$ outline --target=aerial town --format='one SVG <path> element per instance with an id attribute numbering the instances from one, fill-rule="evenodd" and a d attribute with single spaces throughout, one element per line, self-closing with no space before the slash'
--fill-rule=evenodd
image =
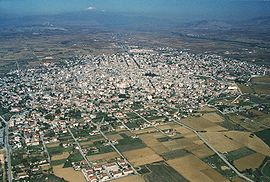
<path id="1" fill-rule="evenodd" d="M 235 181 L 240 180 L 255 181 L 259 179 L 270 179 L 267 175 L 254 173 L 260 167 L 269 166 L 270 148 L 258 137 L 254 133 L 268 128 L 266 123 L 255 125 L 261 128 L 253 128 L 252 122 L 258 122 L 246 113 L 261 115 L 269 115 L 269 106 L 253 101 L 249 94 L 245 93 L 254 80 L 269 75 L 269 68 L 210 54 L 194 54 L 187 51 L 168 48 L 159 48 L 153 49 L 134 46 L 127 46 L 126 50 L 110 55 L 78 55 L 73 58 L 56 62 L 46 61 L 36 68 L 12 71 L 6 76 L 0 79 L 0 95 L 1 115 L 0 144 L 4 151 L 1 155 L 1 178 L 17 181 L 34 181 L 38 179 L 55 177 L 59 181 L 78 181 L 99 182 L 125 179 L 131 181 L 153 181 L 162 171 L 169 172 L 165 175 L 168 181 L 195 181 L 195 176 L 186 171 L 194 171 L 202 181 Z M 261 163 L 254 167 L 237 164 L 244 157 L 248 157 L 252 155 L 257 155 L 256 160 L 260 159 Z M 187 160 L 192 170 L 178 164 L 185 164 Z M 252 144 L 239 141 L 241 137 L 249 140 Z M 237 121 L 240 112 L 247 114 Z M 237 152 L 242 153 L 240 157 L 234 158 Z M 157 172 L 157 167 L 161 168 L 161 172 Z M 201 169 L 196 168 L 197 162 Z M 218 144 L 215 140 L 223 141 Z"/>

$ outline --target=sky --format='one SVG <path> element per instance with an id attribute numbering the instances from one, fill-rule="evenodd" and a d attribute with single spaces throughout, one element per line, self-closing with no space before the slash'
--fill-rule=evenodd
<path id="1" fill-rule="evenodd" d="M 270 0 L 0 0 L 0 18 L 7 16 L 17 16 L 40 15 L 47 15 L 64 13 L 68 12 L 91 11 L 109 12 L 130 14 L 143 15 L 176 19 L 210 19 L 208 18 L 217 19 L 245 19 L 262 16 L 270 16 Z"/>

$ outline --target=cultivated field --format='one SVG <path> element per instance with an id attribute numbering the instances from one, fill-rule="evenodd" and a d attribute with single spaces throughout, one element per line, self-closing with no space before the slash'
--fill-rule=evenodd
<path id="1" fill-rule="evenodd" d="M 150 164 L 154 162 L 162 161 L 164 159 L 158 155 L 151 149 L 147 147 L 146 147 L 142 149 L 130 150 L 132 151 L 123 152 L 123 155 L 136 167 L 147 164 Z"/>
<path id="2" fill-rule="evenodd" d="M 170 150 L 174 150 L 181 149 L 185 148 L 189 146 L 192 146 L 197 145 L 193 143 L 192 140 L 191 140 L 187 138 L 180 138 L 182 139 L 177 139 L 165 142 L 162 142 L 166 148 L 167 147 Z"/>
<path id="3" fill-rule="evenodd" d="M 207 113 L 209 114 L 205 114 L 205 116 L 199 117 L 191 117 L 187 118 L 182 121 L 183 123 L 198 131 L 222 131 L 226 130 L 226 129 L 222 127 L 217 124 L 218 123 L 223 121 L 223 118 L 222 118 L 218 115 L 214 113 Z M 211 120 L 213 121 L 210 121 Z"/>
<path id="4" fill-rule="evenodd" d="M 247 169 L 255 169 L 260 167 L 260 166 L 263 162 L 265 158 L 265 156 L 259 153 L 256 153 L 249 155 L 242 158 L 238 159 L 233 162 L 235 166 L 239 171 L 243 171 Z"/>
<path id="5" fill-rule="evenodd" d="M 222 153 L 231 151 L 236 150 L 243 147 L 243 144 L 236 141 L 232 140 L 227 136 L 225 135 L 228 133 L 222 132 L 208 132 L 206 133 L 202 133 L 202 136 L 217 150 Z"/>
<path id="6" fill-rule="evenodd" d="M 157 140 L 156 135 L 152 134 L 143 134 L 145 135 L 141 135 L 139 136 L 147 146 L 154 150 L 156 153 L 161 154 L 168 151 L 170 150 L 162 144 L 162 143 Z"/>
<path id="7" fill-rule="evenodd" d="M 256 136 L 252 136 L 250 132 L 244 132 L 230 131 L 225 133 L 227 136 L 231 138 L 235 141 L 240 143 L 253 150 L 266 156 L 270 156 L 270 149 L 261 139 Z"/>
<path id="8" fill-rule="evenodd" d="M 170 166 L 165 163 L 156 163 L 154 164 L 146 165 L 146 168 L 151 172 L 142 176 L 144 177 L 144 178 L 146 182 L 183 182 L 187 182 L 187 180 L 174 169 Z"/>
<path id="9" fill-rule="evenodd" d="M 183 157 L 167 161 L 167 163 L 182 175 L 188 180 L 194 182 L 203 182 L 201 181 L 214 182 L 218 181 L 222 182 L 227 180 L 217 172 L 213 170 L 205 163 L 195 156 L 193 155 L 189 155 L 184 157 Z"/>
<path id="10" fill-rule="evenodd" d="M 210 156 L 214 154 L 214 152 L 207 147 L 207 146 L 203 144 L 201 145 L 196 145 L 195 147 L 191 148 L 187 148 L 185 149 L 189 151 L 199 158 L 202 158 Z"/>

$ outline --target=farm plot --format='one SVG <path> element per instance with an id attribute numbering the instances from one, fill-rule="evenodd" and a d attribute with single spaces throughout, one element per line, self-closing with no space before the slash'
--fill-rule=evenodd
<path id="1" fill-rule="evenodd" d="M 123 152 L 123 155 L 136 167 L 147 164 L 150 164 L 156 162 L 164 160 L 151 149 L 147 147 L 145 147 L 145 148 L 133 150 L 125 152 Z"/>

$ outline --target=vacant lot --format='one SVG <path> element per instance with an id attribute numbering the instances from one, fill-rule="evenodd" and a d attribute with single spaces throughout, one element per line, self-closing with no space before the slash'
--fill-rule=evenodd
<path id="1" fill-rule="evenodd" d="M 148 174 L 144 175 L 144 178 L 146 182 L 167 182 L 165 181 L 172 182 L 187 182 L 187 180 L 175 170 L 171 167 L 169 166 L 165 163 L 160 163 L 156 164 L 146 165 L 146 166 L 151 172 Z"/>
<path id="2" fill-rule="evenodd" d="M 218 182 L 226 181 L 226 179 L 219 174 L 219 173 L 215 171 L 207 172 L 207 170 L 211 170 L 211 168 L 205 163 L 195 156 L 193 155 L 190 155 L 183 157 L 167 161 L 167 163 L 171 166 L 177 171 L 181 174 L 188 180 L 194 182 L 198 182 L 207 181 L 211 182 L 220 181 Z"/>
<path id="3" fill-rule="evenodd" d="M 59 177 L 64 179 L 70 182 L 85 182 L 85 179 L 83 175 L 80 171 L 76 171 L 72 168 L 63 168 L 63 166 L 61 165 L 59 166 L 57 166 L 53 167 L 54 174 Z"/>
<path id="4" fill-rule="evenodd" d="M 135 167 L 143 165 L 148 164 L 155 162 L 161 161 L 164 160 L 151 149 L 147 147 L 146 148 L 133 150 L 131 151 L 123 152 L 123 154 Z"/>
<path id="5" fill-rule="evenodd" d="M 235 166 L 239 171 L 243 171 L 247 169 L 255 169 L 260 167 L 260 166 L 263 162 L 265 158 L 265 156 L 259 153 L 256 153 L 249 155 L 245 157 L 238 159 L 233 162 Z"/>

